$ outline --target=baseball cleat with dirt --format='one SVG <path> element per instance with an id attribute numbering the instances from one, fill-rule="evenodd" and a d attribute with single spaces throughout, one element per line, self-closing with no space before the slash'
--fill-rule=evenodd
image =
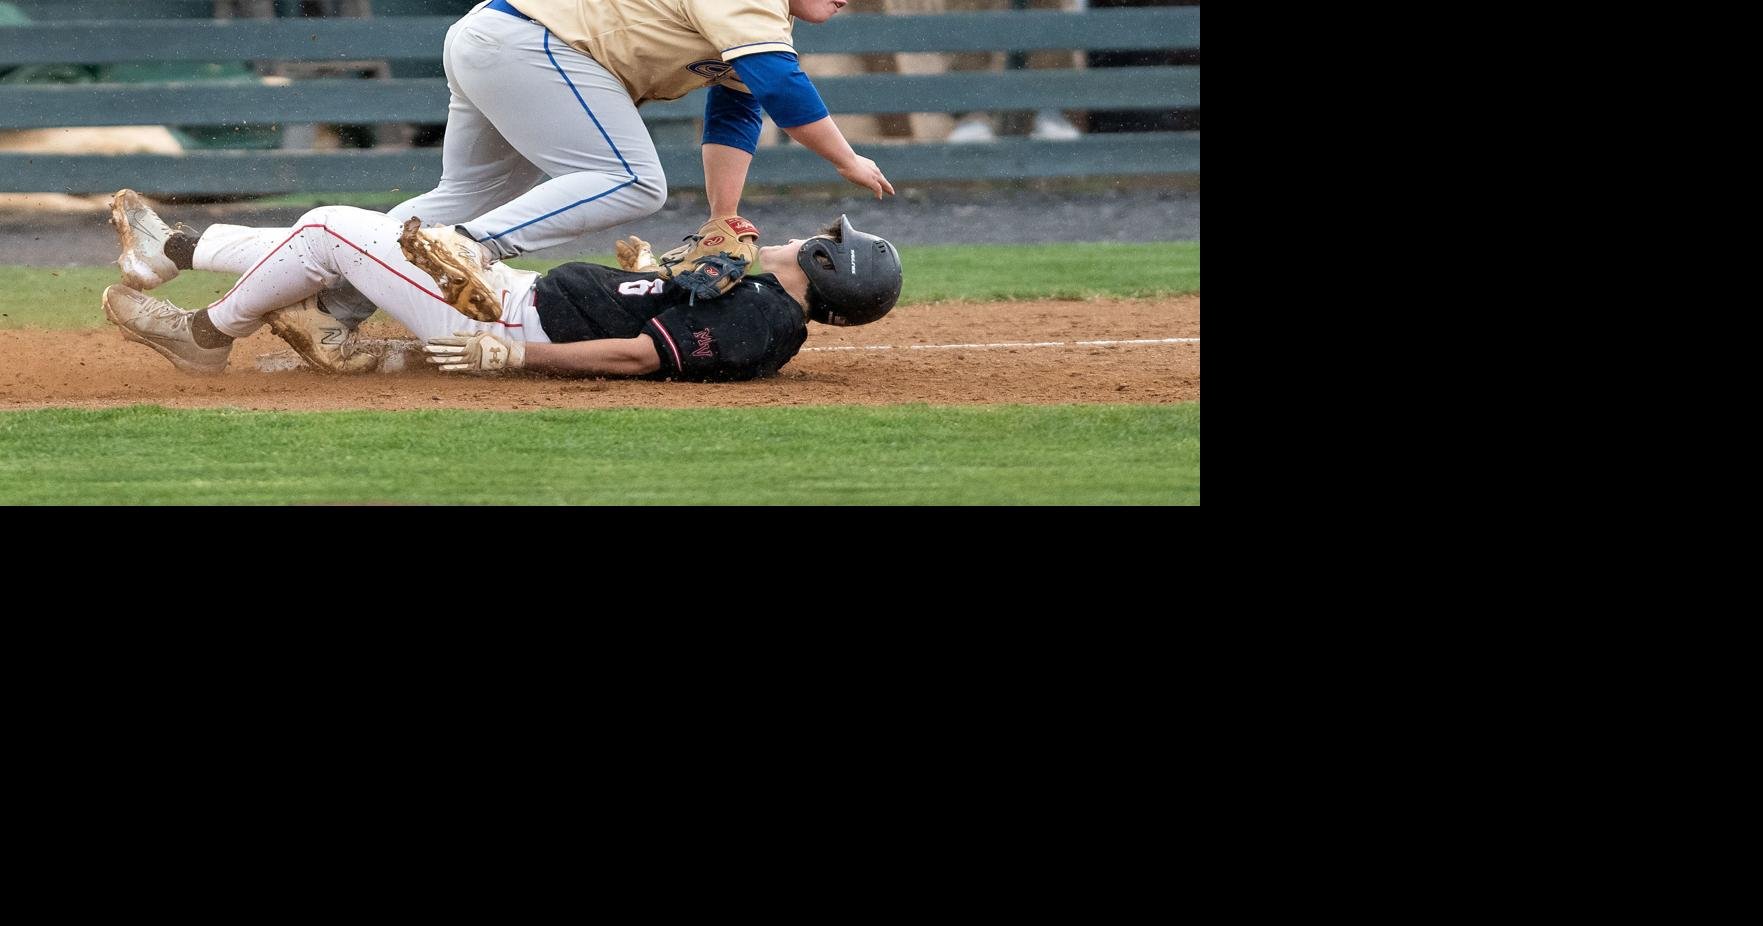
<path id="1" fill-rule="evenodd" d="M 353 374 L 373 372 L 379 365 L 382 356 L 359 339 L 357 331 L 346 326 L 323 309 L 319 296 L 312 296 L 300 303 L 270 312 L 264 317 L 272 332 L 289 344 L 312 368 L 324 373 Z"/>
<path id="2" fill-rule="evenodd" d="M 191 329 L 193 314 L 182 310 L 165 300 L 149 297 L 125 285 L 117 284 L 107 288 L 103 294 L 102 303 L 107 317 L 122 330 L 125 339 L 145 344 L 164 356 L 183 372 L 202 374 L 218 374 L 226 369 L 232 344 L 218 348 L 203 348 L 195 342 Z"/>
<path id="3" fill-rule="evenodd" d="M 129 188 L 117 191 L 110 204 L 111 223 L 115 229 L 120 247 L 118 262 L 125 285 L 138 290 L 150 290 L 177 277 L 181 271 L 164 252 L 165 242 L 175 231 L 156 215 L 141 195 Z"/>
<path id="4" fill-rule="evenodd" d="M 440 288 L 443 298 L 463 315 L 481 322 L 494 322 L 500 320 L 501 306 L 496 293 L 484 279 L 483 272 L 490 262 L 488 251 L 480 244 L 446 226 L 423 228 L 419 218 L 413 217 L 406 221 L 400 237 L 400 245 L 406 259 L 432 277 Z"/>

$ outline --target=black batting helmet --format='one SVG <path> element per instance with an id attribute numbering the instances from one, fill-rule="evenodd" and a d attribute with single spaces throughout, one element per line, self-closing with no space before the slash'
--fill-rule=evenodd
<path id="1" fill-rule="evenodd" d="M 897 250 L 886 240 L 854 229 L 844 214 L 837 222 L 837 241 L 827 237 L 809 238 L 798 251 L 797 259 L 808 278 L 808 318 L 821 323 L 840 326 L 862 325 L 877 320 L 888 313 L 897 301 L 902 285 L 902 270 Z"/>

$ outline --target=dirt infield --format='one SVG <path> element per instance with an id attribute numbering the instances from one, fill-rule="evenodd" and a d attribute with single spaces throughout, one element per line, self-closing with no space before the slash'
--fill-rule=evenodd
<path id="1" fill-rule="evenodd" d="M 183 375 L 146 346 L 125 342 L 116 329 L 0 331 L 0 409 L 144 405 L 285 410 L 466 408 L 495 410 L 557 408 L 755 406 L 924 403 L 951 404 L 1167 403 L 1200 399 L 1200 343 L 1077 345 L 1071 342 L 1200 338 L 1199 298 L 936 304 L 902 307 L 874 325 L 844 330 L 812 324 L 806 347 L 776 378 L 744 383 L 714 384 L 531 377 L 484 378 L 426 372 L 334 378 L 306 371 L 257 372 L 254 358 L 286 349 L 267 329 L 236 344 L 229 373 L 214 378 Z M 925 348 L 936 345 L 975 345 L 1059 341 L 1061 346 Z M 401 327 L 371 325 L 363 334 L 378 337 L 403 336 Z M 831 350 L 886 345 L 889 350 Z"/>

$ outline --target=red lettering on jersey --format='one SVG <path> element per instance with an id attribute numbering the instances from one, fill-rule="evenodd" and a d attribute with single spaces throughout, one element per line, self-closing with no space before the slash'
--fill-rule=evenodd
<path id="1" fill-rule="evenodd" d="M 705 329 L 692 333 L 698 344 L 697 349 L 691 354 L 696 357 L 709 358 L 714 356 L 711 349 L 713 339 L 709 331 Z"/>

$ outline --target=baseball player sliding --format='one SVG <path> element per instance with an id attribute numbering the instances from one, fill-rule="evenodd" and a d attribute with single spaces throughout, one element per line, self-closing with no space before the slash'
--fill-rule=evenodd
<path id="1" fill-rule="evenodd" d="M 637 106 L 645 102 L 672 100 L 708 86 L 701 148 L 711 218 L 736 215 L 765 112 L 791 138 L 830 162 L 844 178 L 881 196 L 895 191 L 874 161 L 853 151 L 799 65 L 792 39 L 793 18 L 819 24 L 834 16 L 848 0 L 492 0 L 473 9 L 449 30 L 443 52 L 451 98 L 443 152 L 443 174 L 439 187 L 390 211 L 400 221 L 413 216 L 458 229 L 485 247 L 492 258 L 508 258 L 649 216 L 667 200 L 667 181 Z"/>
<path id="2" fill-rule="evenodd" d="M 317 370 L 358 374 L 379 368 L 381 358 L 327 311 L 320 292 L 345 280 L 425 343 L 426 359 L 444 372 L 526 370 L 580 376 L 620 375 L 702 380 L 738 380 L 770 375 L 794 357 L 806 338 L 806 320 L 836 325 L 864 324 L 886 315 L 899 296 L 902 280 L 899 256 L 889 241 L 855 230 L 844 216 L 819 235 L 760 249 L 757 229 L 737 216 L 709 223 L 687 244 L 656 259 L 647 243 L 633 237 L 619 243 L 620 269 L 585 263 L 567 263 L 544 275 L 483 262 L 471 247 L 450 251 L 414 217 L 406 222 L 352 207 L 324 207 L 309 212 L 288 229 L 214 225 L 201 232 L 169 228 L 133 190 L 122 190 L 111 204 L 125 283 L 108 287 L 101 300 L 107 316 L 129 339 L 149 346 L 188 373 L 223 373 L 234 341 L 268 324 Z M 193 268 L 239 273 L 237 285 L 206 309 L 191 313 L 142 292 Z M 749 276 L 756 260 L 768 272 Z"/>

